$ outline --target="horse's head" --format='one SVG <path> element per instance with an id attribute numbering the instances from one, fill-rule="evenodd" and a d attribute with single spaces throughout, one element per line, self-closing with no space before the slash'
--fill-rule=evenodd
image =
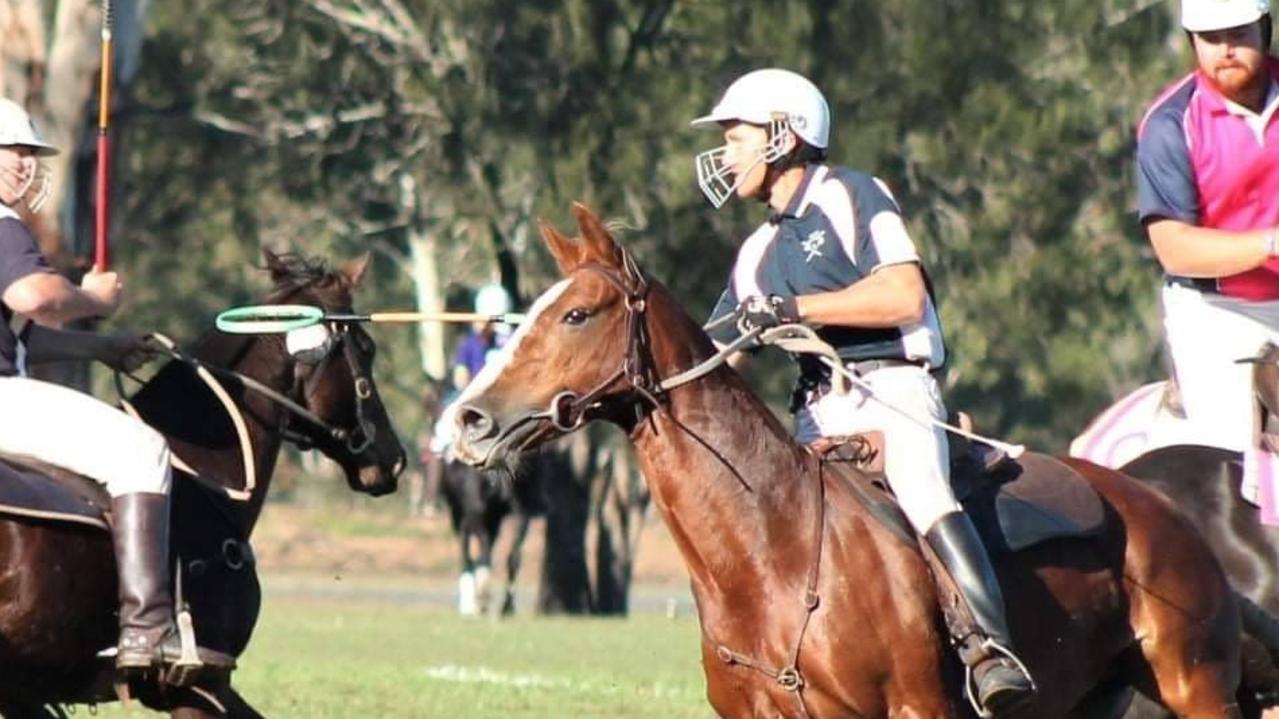
<path id="1" fill-rule="evenodd" d="M 456 455 L 468 463 L 488 467 L 507 463 L 511 456 L 578 428 L 584 421 L 600 417 L 624 420 L 629 409 L 632 417 L 643 393 L 652 391 L 652 350 L 644 317 L 650 299 L 650 284 L 592 211 L 579 204 L 574 206 L 581 240 L 568 239 L 544 221 L 540 230 L 564 278 L 537 299 L 502 352 L 482 370 L 447 411 L 457 428 Z"/>
<path id="2" fill-rule="evenodd" d="M 291 398 L 315 416 L 316 420 L 290 415 L 286 429 L 290 436 L 317 448 L 343 468 L 350 488 L 377 496 L 395 491 L 399 474 L 404 468 L 407 458 L 373 381 L 374 342 L 359 323 L 336 323 L 309 327 L 300 342 L 290 340 L 286 371 L 292 378 Z M 277 256 L 269 252 L 263 253 L 275 287 L 267 302 L 312 305 L 334 314 L 353 314 L 352 292 L 360 283 L 367 266 L 367 255 L 333 271 L 321 263 L 291 255 Z"/>

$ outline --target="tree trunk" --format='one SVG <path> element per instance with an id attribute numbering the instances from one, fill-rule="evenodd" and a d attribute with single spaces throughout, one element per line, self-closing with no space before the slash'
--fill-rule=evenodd
<path id="1" fill-rule="evenodd" d="M 441 311 L 445 309 L 441 290 L 437 254 L 440 248 L 418 201 L 416 182 L 408 172 L 400 175 L 401 196 L 409 226 L 408 241 L 418 311 Z M 418 344 L 422 369 L 430 380 L 437 382 L 443 381 L 447 373 L 444 327 L 440 322 L 424 322 L 418 324 Z"/>

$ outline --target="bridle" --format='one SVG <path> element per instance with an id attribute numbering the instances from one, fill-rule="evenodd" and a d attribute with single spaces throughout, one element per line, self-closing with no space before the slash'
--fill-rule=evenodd
<path id="1" fill-rule="evenodd" d="M 373 385 L 368 376 L 360 370 L 362 366 L 356 353 L 355 342 L 350 323 L 331 323 L 329 330 L 334 343 L 317 362 L 311 363 L 295 357 L 295 382 L 292 394 L 305 402 L 309 401 L 339 345 L 352 379 L 356 408 L 356 421 L 354 426 L 348 429 L 334 426 L 300 404 L 272 392 L 266 396 L 288 410 L 287 418 L 280 430 L 281 436 L 304 450 L 312 448 L 316 443 L 312 435 L 294 428 L 293 420 L 302 419 L 318 428 L 332 440 L 345 443 L 347 450 L 355 456 L 363 452 L 373 443 L 376 436 L 376 425 L 368 419 L 366 405 L 373 395 Z M 309 373 L 300 372 L 300 368 L 311 365 Z"/>
<path id="2" fill-rule="evenodd" d="M 484 463 L 515 434 L 530 423 L 546 420 L 551 428 L 565 434 L 572 433 L 583 426 L 589 412 L 602 406 L 601 400 L 619 384 L 630 393 L 637 421 L 649 411 L 661 408 L 662 399 L 670 390 L 701 378 L 725 362 L 728 357 L 745 347 L 755 343 L 761 331 L 757 329 L 742 334 L 740 338 L 691 369 L 663 380 L 657 377 L 651 354 L 651 339 L 647 325 L 649 283 L 628 252 L 620 249 L 621 270 L 595 262 L 583 262 L 574 269 L 595 273 L 616 289 L 622 296 L 626 313 L 625 324 L 626 347 L 619 367 L 589 391 L 581 394 L 568 390 L 556 394 L 544 409 L 527 412 L 503 427 L 492 442 Z M 551 430 L 544 428 L 534 432 L 521 443 L 528 446 Z"/>
<path id="3" fill-rule="evenodd" d="M 150 335 L 150 339 L 161 347 L 163 352 L 176 360 L 188 365 L 198 372 L 202 370 L 221 379 L 235 381 L 271 401 L 285 410 L 285 418 L 278 431 L 282 437 L 304 450 L 312 448 L 318 443 L 314 432 L 308 432 L 294 428 L 294 421 L 304 420 L 333 441 L 345 443 L 346 448 L 352 455 L 358 455 L 371 445 L 376 435 L 376 425 L 367 418 L 366 404 L 373 396 L 371 380 L 361 370 L 359 359 L 356 355 L 348 324 L 335 322 L 331 329 L 334 344 L 305 376 L 296 369 L 309 363 L 291 357 L 295 365 L 295 383 L 290 395 L 300 398 L 300 402 L 255 379 L 235 370 L 209 365 L 179 349 L 170 338 L 157 334 Z M 314 392 L 324 369 L 332 359 L 339 344 L 353 380 L 356 403 L 356 424 L 350 428 L 338 428 L 303 405 Z"/>

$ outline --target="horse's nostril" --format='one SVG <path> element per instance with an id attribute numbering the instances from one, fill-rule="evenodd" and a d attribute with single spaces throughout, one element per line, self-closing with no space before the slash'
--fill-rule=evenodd
<path id="1" fill-rule="evenodd" d="M 482 439 L 491 434 L 495 426 L 493 419 L 489 414 L 473 406 L 464 406 L 459 409 L 458 419 L 459 425 L 470 439 Z"/>

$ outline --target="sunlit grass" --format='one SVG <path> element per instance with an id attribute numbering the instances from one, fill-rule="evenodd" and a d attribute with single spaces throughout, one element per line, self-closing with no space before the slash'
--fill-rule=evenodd
<path id="1" fill-rule="evenodd" d="M 509 621 L 464 619 L 444 610 L 397 605 L 268 598 L 256 635 L 235 678 L 242 694 L 268 717 L 345 718 L 360 716 L 399 717 L 519 717 L 551 719 L 601 717 L 616 719 L 707 717 L 712 714 L 705 701 L 696 621 L 690 615 L 673 620 L 654 614 L 619 620 L 520 617 Z M 125 715 L 119 707 L 103 708 L 104 717 Z M 147 712 L 135 708 L 129 715 L 146 716 Z"/>

